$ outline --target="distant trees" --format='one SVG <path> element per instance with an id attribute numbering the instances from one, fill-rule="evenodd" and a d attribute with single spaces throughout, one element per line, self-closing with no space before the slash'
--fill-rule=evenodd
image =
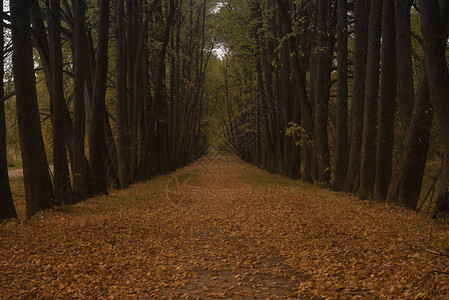
<path id="1" fill-rule="evenodd" d="M 396 203 L 415 209 L 424 206 L 420 196 L 427 162 L 441 159 L 440 192 L 438 203 L 428 199 L 427 206 L 434 207 L 437 211 L 449 209 L 447 192 L 448 180 L 448 157 L 441 150 L 447 147 L 447 130 L 449 114 L 447 96 L 448 78 L 446 53 L 449 17 L 448 1 L 421 1 L 416 9 L 409 0 L 384 1 L 362 1 L 322 0 L 297 2 L 286 0 L 267 1 L 259 0 L 248 5 L 240 0 L 233 0 L 221 8 L 219 14 L 238 21 L 245 18 L 251 22 L 240 24 L 250 35 L 230 34 L 223 29 L 219 30 L 219 35 L 230 49 L 225 64 L 232 64 L 234 69 L 245 67 L 250 82 L 235 79 L 227 85 L 239 85 L 245 92 L 244 96 L 228 89 L 228 108 L 235 112 L 240 106 L 242 120 L 226 122 L 231 142 L 253 131 L 251 146 L 259 149 L 249 149 L 238 143 L 232 143 L 242 158 L 272 172 L 278 172 L 295 178 L 300 173 L 303 180 L 327 185 L 331 182 L 334 189 L 356 193 L 363 199 L 374 199 Z M 274 107 L 281 108 L 281 112 L 270 110 L 271 116 L 262 117 L 259 94 L 269 98 Z M 288 171 L 285 162 L 298 153 L 300 148 L 303 154 L 294 171 Z M 444 138 L 438 144 L 438 155 L 435 146 L 430 154 L 430 139 L 441 134 Z M 434 107 L 440 127 L 432 125 Z M 421 20 L 421 33 L 411 17 Z M 240 75 L 236 72 L 227 75 L 227 79 Z M 251 47 L 245 39 L 249 39 L 257 47 Z M 221 26 L 230 26 L 223 20 Z M 284 136 L 286 127 L 289 137 Z M 429 168 L 427 172 L 438 173 Z M 278 146 L 276 141 L 284 139 Z M 292 142 L 297 145 L 291 149 Z"/>

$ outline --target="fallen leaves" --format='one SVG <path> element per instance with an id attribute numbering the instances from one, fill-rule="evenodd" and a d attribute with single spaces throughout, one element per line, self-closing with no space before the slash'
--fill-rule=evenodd
<path id="1" fill-rule="evenodd" d="M 43 212 L 29 221 L 11 221 L 0 224 L 0 298 L 87 298 L 119 299 L 128 297 L 149 298 L 221 298 L 225 299 L 262 298 L 373 298 L 444 299 L 449 292 L 448 257 L 431 253 L 445 253 L 449 239 L 449 227 L 416 213 L 386 204 L 358 200 L 351 195 L 323 190 L 259 170 L 231 157 L 228 166 L 213 176 L 204 171 L 205 161 L 189 166 L 169 175 L 119 191 L 112 191 L 110 196 L 101 196 L 76 205 Z"/>

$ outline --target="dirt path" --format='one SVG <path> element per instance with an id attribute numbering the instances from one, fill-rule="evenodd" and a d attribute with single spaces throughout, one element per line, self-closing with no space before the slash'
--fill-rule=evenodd
<path id="1" fill-rule="evenodd" d="M 352 196 L 320 189 L 261 171 L 232 157 L 208 157 L 175 173 L 144 183 L 72 206 L 58 208 L 41 213 L 29 221 L 12 221 L 0 224 L 0 298 L 128 298 L 252 299 L 301 298 L 307 299 L 390 298 L 446 299 L 449 292 L 449 276 L 431 270 L 448 271 L 448 257 L 432 254 L 428 250 L 445 251 L 449 246 L 449 227 L 412 212 L 384 204 L 357 200 Z"/>

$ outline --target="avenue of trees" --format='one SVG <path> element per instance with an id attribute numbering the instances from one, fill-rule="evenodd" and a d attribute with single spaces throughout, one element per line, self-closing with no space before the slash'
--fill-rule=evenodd
<path id="1" fill-rule="evenodd" d="M 206 143 L 204 120 L 206 109 L 204 94 L 205 73 L 212 46 L 206 37 L 205 20 L 210 11 L 209 3 L 204 0 L 156 0 L 152 1 L 132 0 L 47 0 L 11 0 L 4 8 L 2 27 L 3 38 L 0 66 L 1 74 L 7 74 L 14 82 L 14 99 L 17 113 L 26 199 L 26 216 L 30 217 L 39 211 L 56 205 L 74 203 L 93 196 L 106 193 L 109 187 L 124 188 L 133 183 L 174 170 L 197 158 Z M 0 220 L 17 216 L 12 200 L 7 168 L 5 110 L 4 98 L 0 101 Z M 47 157 L 42 128 L 42 108 L 45 104 L 49 109 L 52 157 Z M 5 94 L 2 84 L 1 97 Z M 53 166 L 53 172 L 49 166 L 49 161 Z"/>
<path id="2" fill-rule="evenodd" d="M 448 210 L 449 150 L 449 79 L 448 66 L 449 0 L 353 0 L 323 0 L 303 1 L 281 0 L 230 0 L 223 4 L 217 17 L 222 26 L 218 33 L 227 46 L 224 71 L 228 116 L 223 117 L 228 138 L 235 149 L 243 159 L 269 171 L 359 195 L 361 199 L 371 199 L 393 203 L 419 210 L 424 204 L 433 210 L 434 215 Z M 429 189 L 437 190 L 435 197 L 429 196 Z M 429 182 L 430 187 L 422 188 L 423 182 Z M 430 181 L 426 172 L 433 175 Z"/>

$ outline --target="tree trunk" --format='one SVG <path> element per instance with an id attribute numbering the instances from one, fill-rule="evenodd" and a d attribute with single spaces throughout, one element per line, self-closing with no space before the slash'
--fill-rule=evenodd
<path id="1" fill-rule="evenodd" d="M 17 218 L 17 214 L 14 205 L 11 192 L 8 172 L 6 142 L 6 124 L 5 115 L 4 92 L 4 86 L 2 83 L 0 86 L 0 221 L 11 218 Z M 0 22 L 0 37 L 1 35 L 0 44 L 0 82 L 4 82 L 4 29 L 3 22 Z M 1 11 L 3 11 L 3 1 L 0 5 Z"/>
<path id="2" fill-rule="evenodd" d="M 445 152 L 441 169 L 440 186 L 439 194 L 438 195 L 437 202 L 432 213 L 432 217 L 437 217 L 443 213 L 444 213 L 446 218 L 449 213 L 449 193 L 448 189 L 449 179 L 449 149 Z"/>
<path id="3" fill-rule="evenodd" d="M 411 23 L 410 18 L 411 0 L 395 0 L 396 39 L 397 75 L 397 89 L 398 95 L 399 113 L 402 131 L 405 135 L 413 110 L 414 102 L 414 85 L 413 76 L 412 55 L 411 32 Z"/>
<path id="4" fill-rule="evenodd" d="M 31 0 L 31 20 L 33 31 L 32 37 L 34 45 L 38 52 L 44 73 L 46 86 L 49 94 L 51 95 L 53 86 L 52 83 L 52 71 L 50 59 L 50 53 L 49 44 L 45 27 L 38 1 L 36 0 Z M 70 161 L 73 167 L 73 127 L 71 118 L 66 104 L 64 100 L 64 135 L 65 145 L 69 155 Z M 50 104 L 52 107 L 52 98 L 50 98 Z"/>
<path id="5" fill-rule="evenodd" d="M 341 190 L 344 189 L 348 165 L 348 119 L 347 115 L 348 105 L 348 43 L 347 0 L 338 0 L 337 5 L 338 12 L 337 37 L 337 112 L 337 126 L 335 150 L 334 177 L 333 187 L 337 190 Z"/>
<path id="6" fill-rule="evenodd" d="M 18 121 L 22 158 L 26 199 L 26 212 L 28 219 L 39 211 L 53 206 L 55 202 L 53 186 L 52 186 L 40 123 L 34 69 L 31 35 L 30 12 L 30 1 L 12 0 L 10 3 L 13 48 L 13 67 Z"/>
<path id="7" fill-rule="evenodd" d="M 379 109 L 379 120 L 377 142 L 375 184 L 374 195 L 376 200 L 381 201 L 385 200 L 392 175 L 393 153 L 394 131 L 394 123 L 396 108 L 396 103 L 397 75 L 396 71 L 395 16 L 395 7 L 393 1 L 384 1 L 383 12 L 384 10 L 382 33 L 382 51 L 381 64 L 382 68 L 381 79 L 381 93 Z"/>
<path id="8" fill-rule="evenodd" d="M 116 68 L 117 72 L 116 87 L 117 98 L 116 103 L 116 117 L 117 139 L 118 161 L 118 174 L 121 189 L 127 187 L 130 183 L 129 153 L 129 134 L 127 108 L 127 61 L 125 47 L 124 5 L 124 1 L 116 1 L 116 54 Z"/>
<path id="9" fill-rule="evenodd" d="M 311 175 L 313 158 L 312 144 L 314 133 L 312 112 L 311 105 L 307 96 L 305 76 L 300 64 L 299 58 L 298 47 L 295 37 L 290 37 L 287 42 L 292 54 L 292 60 L 293 76 L 295 85 L 296 93 L 300 107 L 302 125 L 305 130 L 305 136 L 301 137 L 304 141 L 304 167 L 301 179 L 306 182 L 312 182 L 312 173 Z M 292 33 L 292 26 L 286 6 L 283 0 L 275 0 L 279 8 L 281 19 L 288 33 Z"/>
<path id="10" fill-rule="evenodd" d="M 86 72 L 85 68 L 86 46 L 85 17 L 85 4 L 84 0 L 72 0 L 74 20 L 74 81 L 73 136 L 73 163 L 72 167 L 73 181 L 73 189 L 76 200 L 82 200 L 92 195 L 91 187 L 90 172 L 90 168 L 87 162 L 85 154 L 85 132 L 86 124 L 85 93 Z"/>
<path id="11" fill-rule="evenodd" d="M 345 183 L 345 191 L 350 192 L 357 192 L 359 187 L 360 165 L 362 138 L 365 84 L 367 51 L 367 36 L 368 16 L 369 6 L 367 1 L 354 1 L 355 35 L 355 52 L 353 78 L 354 76 L 351 110 L 351 120 L 352 122 L 351 129 L 349 159 L 348 171 Z"/>
<path id="12" fill-rule="evenodd" d="M 449 114 L 449 75 L 445 52 L 447 40 L 446 37 L 446 23 L 449 20 L 440 18 L 440 9 L 438 0 L 420 0 L 421 29 L 423 36 L 424 62 L 432 97 L 431 99 L 435 112 L 441 123 L 443 130 L 444 137 L 449 140 Z"/>
<path id="13" fill-rule="evenodd" d="M 446 48 L 449 22 L 447 17 L 449 13 L 449 5 L 447 1 L 429 0 L 420 0 L 421 31 L 423 36 L 424 62 L 431 92 L 431 100 L 437 116 L 442 126 L 446 145 L 448 145 L 449 137 L 449 106 L 449 75 L 445 52 Z M 442 168 L 441 185 L 437 204 L 433 213 L 434 217 L 440 211 L 449 211 L 447 186 L 449 179 L 449 152 L 446 152 Z"/>
<path id="14" fill-rule="evenodd" d="M 368 32 L 368 47 L 366 71 L 365 86 L 365 99 L 363 121 L 362 148 L 360 175 L 360 198 L 365 199 L 373 197 L 374 187 L 376 152 L 377 119 L 378 107 L 379 77 L 379 70 L 380 48 L 382 21 L 382 0 L 372 0 L 370 4 L 370 10 Z"/>
<path id="15" fill-rule="evenodd" d="M 127 12 L 126 10 L 127 22 L 127 47 L 126 51 L 127 55 L 127 81 L 128 85 L 127 90 L 127 119 L 128 127 L 129 149 L 129 154 L 128 161 L 129 159 L 130 177 L 132 182 L 134 181 L 132 172 L 133 166 L 137 160 L 137 142 L 134 138 L 133 130 L 134 114 L 134 77 L 135 67 L 136 51 L 137 31 L 136 33 L 137 26 L 136 24 L 137 0 L 126 0 L 126 4 Z"/>
<path id="16" fill-rule="evenodd" d="M 420 194 L 429 145 L 430 130 L 432 125 L 433 117 L 433 111 L 430 100 L 430 91 L 424 69 L 422 69 L 418 84 L 415 104 L 406 133 L 405 138 L 388 190 L 386 201 L 391 203 L 395 203 L 412 209 L 416 209 Z"/>
<path id="17" fill-rule="evenodd" d="M 327 25 L 329 0 L 317 0 L 317 45 L 316 49 L 317 53 L 317 64 L 315 82 L 315 134 L 316 154 L 318 165 L 318 180 L 319 184 L 327 185 L 330 180 L 330 159 L 328 143 L 328 133 L 327 129 L 328 121 L 329 99 L 330 74 L 328 66 L 328 56 L 332 54 L 328 46 L 328 32 Z"/>
<path id="18" fill-rule="evenodd" d="M 50 94 L 52 109 L 53 145 L 54 182 L 55 195 L 57 203 L 68 203 L 72 202 L 71 185 L 69 178 L 69 174 L 67 156 L 65 145 L 65 128 L 64 124 L 65 120 L 65 105 L 63 75 L 63 61 L 61 43 L 60 4 L 60 0 L 51 0 L 49 3 L 50 6 L 48 16 L 49 43 L 51 72 L 52 76 Z"/>
<path id="19" fill-rule="evenodd" d="M 95 79 L 92 103 L 92 114 L 91 127 L 89 133 L 89 147 L 90 161 L 95 183 L 99 193 L 107 193 L 106 186 L 106 181 L 107 171 L 106 164 L 105 129 L 105 117 L 106 113 L 105 102 L 106 84 L 108 64 L 108 51 L 109 7 L 109 0 L 100 0 L 99 21 L 99 27 L 95 75 Z"/>

